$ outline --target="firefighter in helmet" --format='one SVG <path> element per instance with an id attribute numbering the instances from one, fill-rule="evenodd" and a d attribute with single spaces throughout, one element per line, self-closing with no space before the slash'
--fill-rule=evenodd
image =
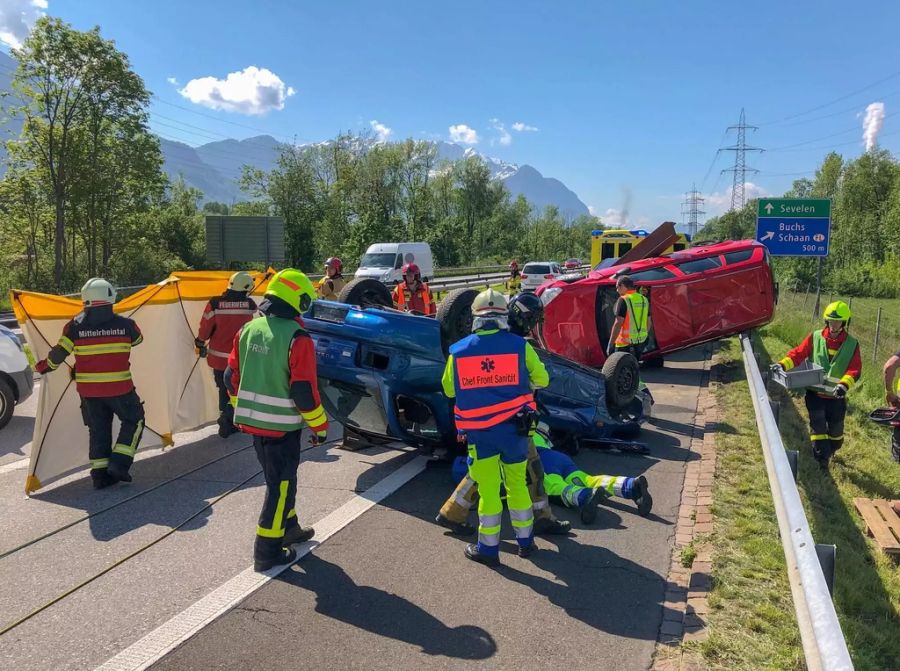
<path id="1" fill-rule="evenodd" d="M 427 315 L 433 315 L 437 312 L 428 284 L 422 281 L 420 269 L 415 263 L 405 263 L 402 268 L 403 279 L 396 285 L 392 295 L 394 304 L 397 309 Z"/>
<path id="2" fill-rule="evenodd" d="M 219 435 L 225 438 L 236 432 L 233 422 L 233 410 L 224 381 L 224 375 L 235 334 L 256 315 L 257 305 L 250 295 L 254 287 L 253 279 L 247 272 L 239 271 L 230 277 L 226 291 L 220 296 L 210 299 L 204 310 L 195 344 L 200 356 L 206 358 L 208 366 L 213 370 L 214 379 L 218 390 L 218 404 L 220 415 L 218 419 Z"/>
<path id="3" fill-rule="evenodd" d="M 84 310 L 64 326 L 62 335 L 47 357 L 36 364 L 36 371 L 43 375 L 57 369 L 71 353 L 75 356 L 74 378 L 81 401 L 82 418 L 89 431 L 89 455 L 93 488 L 100 489 L 120 481 L 129 482 L 133 479 L 129 472 L 144 426 L 144 412 L 142 402 L 135 390 L 130 371 L 130 351 L 143 341 L 141 333 L 134 320 L 114 313 L 113 306 L 116 299 L 116 291 L 109 282 L 101 278 L 90 278 L 80 291 Z M 113 444 L 112 424 L 114 417 L 119 419 L 120 425 L 118 436 Z"/>
<path id="4" fill-rule="evenodd" d="M 830 457 L 842 446 L 844 422 L 847 408 L 846 392 L 860 379 L 862 363 L 858 341 L 847 331 L 851 316 L 851 309 L 844 301 L 837 301 L 828 305 L 824 311 L 825 327 L 806 336 L 799 346 L 791 350 L 775 366 L 788 371 L 809 358 L 826 371 L 824 384 L 809 386 L 806 391 L 805 402 L 809 416 L 811 442 L 814 456 L 821 466 L 827 467 Z"/>
<path id="5" fill-rule="evenodd" d="M 300 526 L 295 508 L 297 477 L 301 448 L 300 439 L 303 422 L 312 430 L 314 443 L 325 441 L 329 422 L 321 404 L 317 384 L 315 351 L 312 340 L 303 327 L 301 314 L 307 311 L 316 296 L 315 288 L 304 273 L 294 269 L 285 269 L 275 274 L 270 281 L 259 309 L 261 316 L 245 324 L 236 335 L 225 373 L 225 381 L 235 405 L 234 421 L 240 430 L 253 436 L 254 447 L 265 477 L 266 493 L 257 528 L 254 551 L 254 567 L 259 571 L 294 561 L 296 554 L 291 545 L 310 539 L 314 534 L 313 528 Z"/>
<path id="6" fill-rule="evenodd" d="M 474 333 L 451 345 L 442 381 L 443 388 L 448 397 L 455 398 L 455 419 L 457 428 L 468 444 L 469 472 L 479 489 L 479 526 L 478 543 L 466 546 L 465 555 L 471 560 L 491 566 L 499 565 L 499 545 L 503 506 L 500 495 L 501 486 L 505 486 L 508 506 L 521 557 L 528 557 L 534 549 L 532 503 L 526 482 L 526 466 L 529 433 L 533 428 L 535 412 L 533 390 L 548 385 L 547 372 L 531 345 L 520 336 L 509 333 L 507 299 L 491 288 L 476 296 L 472 306 Z"/>
<path id="7" fill-rule="evenodd" d="M 340 293 L 346 283 L 342 273 L 343 264 L 340 258 L 334 256 L 328 258 L 324 263 L 325 274 L 319 281 L 316 286 L 316 290 L 319 298 L 328 300 L 337 301 Z"/>

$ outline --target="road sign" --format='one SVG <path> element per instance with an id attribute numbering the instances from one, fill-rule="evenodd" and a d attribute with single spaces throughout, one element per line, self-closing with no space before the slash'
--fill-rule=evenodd
<path id="1" fill-rule="evenodd" d="M 797 256 L 820 257 L 828 255 L 830 235 L 831 213 L 831 199 L 771 199 L 761 198 L 758 202 L 758 211 L 756 239 L 767 247 L 773 256 Z"/>

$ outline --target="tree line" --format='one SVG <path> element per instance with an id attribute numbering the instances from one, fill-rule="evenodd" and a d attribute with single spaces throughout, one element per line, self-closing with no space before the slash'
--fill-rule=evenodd
<path id="1" fill-rule="evenodd" d="M 441 267 L 532 258 L 558 259 L 588 255 L 590 230 L 600 224 L 593 216 L 569 222 L 553 207 L 536 214 L 524 198 L 512 199 L 502 183 L 492 180 L 487 166 L 477 156 L 456 162 L 439 162 L 432 142 L 373 143 L 371 137 L 343 134 L 332 141 L 312 146 L 283 146 L 276 168 L 268 174 L 246 166 L 240 183 L 249 200 L 230 207 L 216 203 L 201 205 L 204 195 L 179 178 L 171 182 L 165 174 L 158 138 L 148 129 L 150 93 L 126 56 L 96 28 L 81 33 L 57 18 L 42 17 L 19 49 L 14 49 L 13 93 L 0 101 L 0 115 L 21 118 L 22 132 L 5 143 L 8 155 L 0 186 L 0 292 L 5 296 L 9 287 L 64 293 L 77 290 L 87 276 L 107 276 L 120 285 L 156 282 L 173 270 L 210 267 L 205 258 L 204 213 L 222 213 L 282 216 L 285 221 L 288 263 L 308 271 L 320 270 L 323 258 L 341 254 L 351 265 L 373 241 L 428 240 Z"/>
<path id="2" fill-rule="evenodd" d="M 832 198 L 832 224 L 829 255 L 823 259 L 823 287 L 845 295 L 884 297 L 900 297 L 900 165 L 886 150 L 872 150 L 851 161 L 832 151 L 825 157 L 812 178 L 797 179 L 783 197 L 790 198 Z M 754 238 L 756 229 L 757 201 L 753 199 L 741 209 L 710 219 L 698 234 L 697 240 Z M 817 259 L 780 257 L 774 259 L 773 264 L 779 279 L 785 287 L 800 289 L 816 286 Z"/>

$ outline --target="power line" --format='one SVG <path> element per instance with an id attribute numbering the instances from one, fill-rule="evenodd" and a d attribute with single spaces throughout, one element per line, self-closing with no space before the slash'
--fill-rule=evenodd
<path id="1" fill-rule="evenodd" d="M 764 151 L 760 148 L 746 145 L 746 130 L 756 130 L 758 126 L 748 125 L 746 122 L 744 109 L 742 107 L 739 124 L 727 127 L 729 131 L 736 130 L 737 134 L 736 142 L 734 146 L 722 148 L 726 151 L 735 151 L 735 163 L 733 168 L 725 169 L 722 173 L 733 172 L 733 184 L 731 198 L 731 210 L 742 209 L 744 204 L 746 172 L 755 173 L 759 171 L 754 168 L 748 168 L 746 164 L 746 152 Z"/>

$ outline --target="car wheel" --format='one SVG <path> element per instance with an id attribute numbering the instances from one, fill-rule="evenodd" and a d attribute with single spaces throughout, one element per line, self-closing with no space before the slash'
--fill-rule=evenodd
<path id="1" fill-rule="evenodd" d="M 14 407 L 16 402 L 13 390 L 10 386 L 4 379 L 0 379 L 0 429 L 6 426 L 9 422 L 12 416 Z"/>
<path id="2" fill-rule="evenodd" d="M 659 369 L 664 367 L 664 357 L 655 357 L 654 358 L 648 359 L 642 362 L 643 367 L 650 369 Z"/>
<path id="3" fill-rule="evenodd" d="M 604 364 L 601 371 L 606 381 L 607 403 L 613 408 L 617 409 L 626 407 L 634 398 L 638 390 L 639 384 L 639 371 L 637 359 L 629 352 L 616 352 L 609 357 Z"/>
<path id="4" fill-rule="evenodd" d="M 339 302 L 364 307 L 393 307 L 393 300 L 390 290 L 380 281 L 370 278 L 357 278 L 346 284 L 341 291 L 338 298 Z"/>
<path id="5" fill-rule="evenodd" d="M 479 292 L 477 289 L 465 288 L 459 288 L 449 292 L 438 306 L 436 316 L 441 328 L 442 344 L 446 354 L 449 349 L 450 345 L 471 334 L 472 322 L 471 306 Z"/>

